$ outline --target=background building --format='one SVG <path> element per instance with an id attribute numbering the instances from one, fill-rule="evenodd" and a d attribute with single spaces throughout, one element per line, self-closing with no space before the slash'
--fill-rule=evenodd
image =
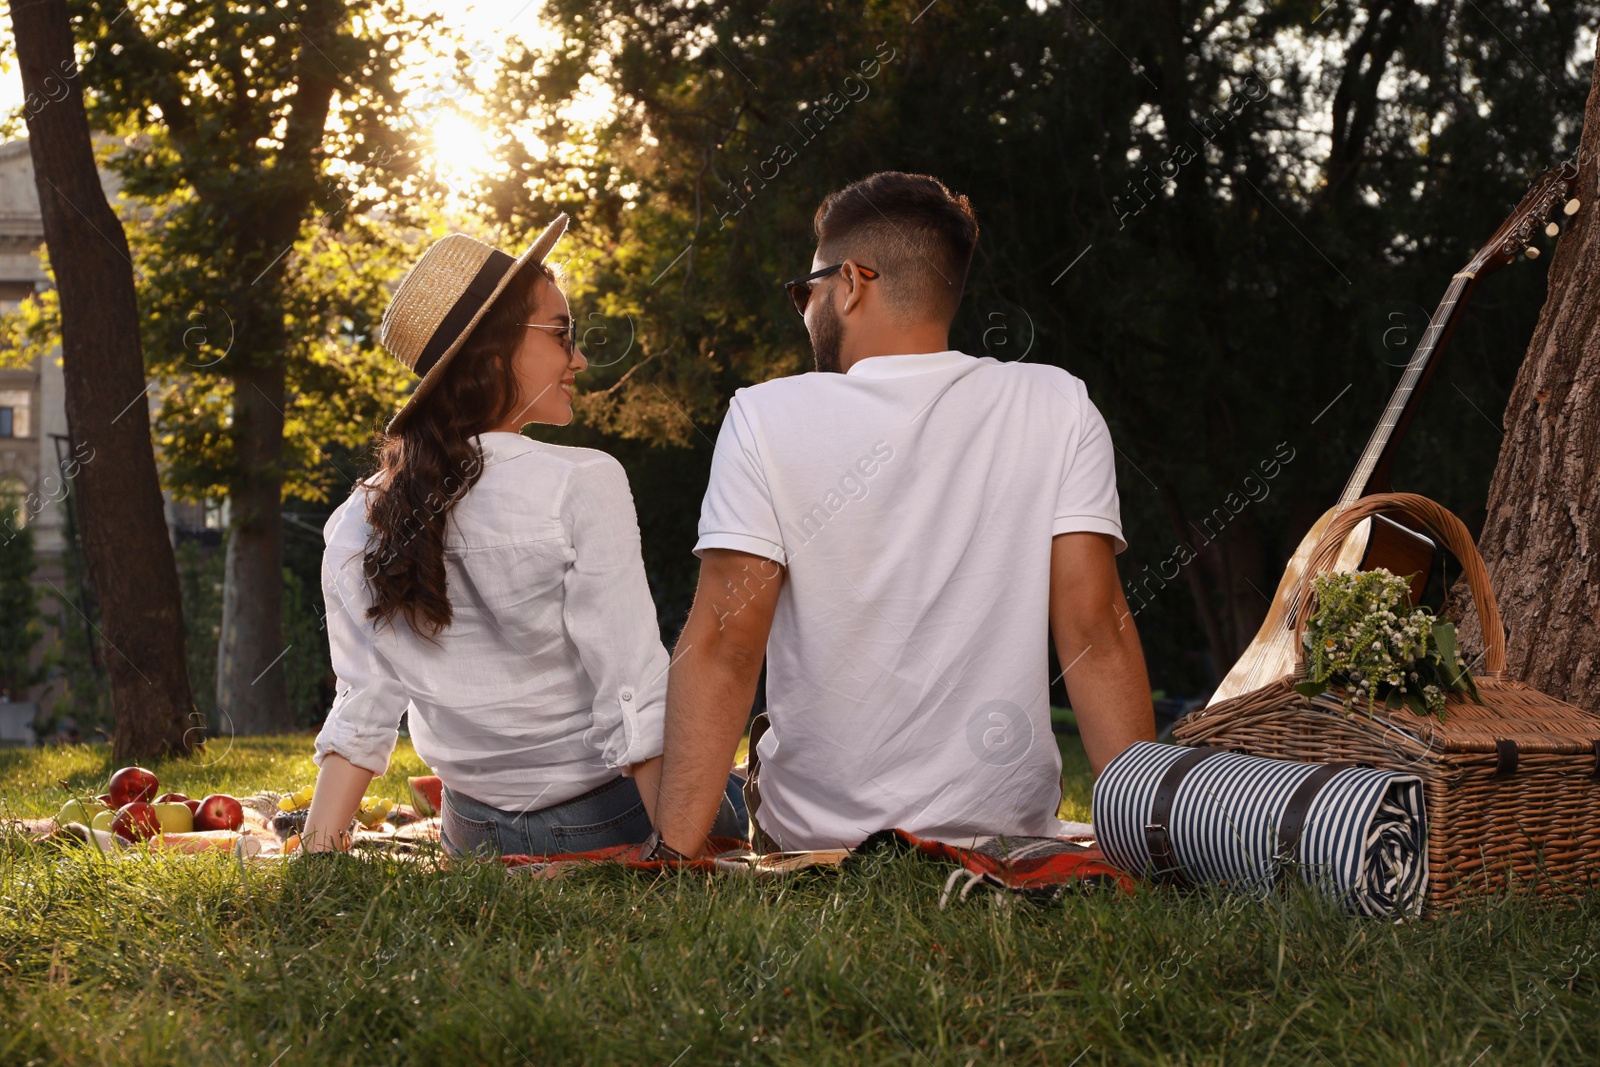
<path id="1" fill-rule="evenodd" d="M 50 356 L 20 367 L 0 367 L 0 488 L 15 491 L 39 505 L 23 519 L 33 527 L 37 564 L 34 581 L 47 597 L 40 604 L 45 633 L 38 652 L 49 646 L 64 625 L 79 624 L 74 606 L 61 600 L 68 581 L 63 561 L 67 524 L 61 463 L 72 454 L 72 445 L 64 404 L 64 382 L 59 347 Z M 43 266 L 44 233 L 28 141 L 21 139 L 0 144 L 0 312 L 14 311 L 31 293 L 51 286 Z M 220 508 L 174 501 L 164 489 L 166 517 L 174 544 L 191 538 L 216 546 L 226 517 L 225 504 Z M 20 708 L 0 715 L 0 745 L 23 739 L 14 721 L 31 715 Z M 26 694 L 12 694 L 15 701 L 29 700 L 47 707 L 60 687 L 48 681 Z M 118 187 L 116 176 L 102 169 L 100 178 L 108 196 L 115 197 Z"/>

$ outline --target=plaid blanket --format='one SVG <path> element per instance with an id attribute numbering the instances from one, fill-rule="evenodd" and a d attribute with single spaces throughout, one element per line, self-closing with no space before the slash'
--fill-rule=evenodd
<path id="1" fill-rule="evenodd" d="M 553 878 L 586 864 L 615 863 L 633 869 L 656 871 L 676 868 L 710 871 L 746 871 L 765 876 L 781 875 L 811 867 L 845 867 L 881 850 L 908 851 L 929 859 L 956 865 L 939 900 L 941 908 L 946 905 L 958 881 L 966 879 L 960 894 L 964 900 L 979 885 L 1006 890 L 1035 899 L 1055 899 L 1069 888 L 1109 887 L 1126 894 L 1134 893 L 1135 879 L 1111 864 L 1091 838 L 978 837 L 969 848 L 920 838 L 897 828 L 872 834 L 855 849 L 759 854 L 751 851 L 746 841 L 712 838 L 711 854 L 689 861 L 640 861 L 640 846 L 624 845 L 583 853 L 541 856 L 513 855 L 499 857 L 503 865 Z"/>

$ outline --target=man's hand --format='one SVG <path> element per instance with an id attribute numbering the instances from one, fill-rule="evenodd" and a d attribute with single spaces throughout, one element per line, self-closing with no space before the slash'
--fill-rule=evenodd
<path id="1" fill-rule="evenodd" d="M 1154 715 L 1148 676 L 1140 642 L 1118 578 L 1113 539 L 1107 534 L 1077 532 L 1057 535 L 1052 540 L 1050 587 L 1050 623 L 1073 709 L 1094 776 L 1134 741 L 1155 739 Z"/>
<path id="2" fill-rule="evenodd" d="M 688 856 L 699 855 L 720 806 L 739 741 L 752 708 L 773 617 L 785 574 L 783 566 L 765 557 L 727 549 L 706 549 L 702 557 L 696 596 L 669 669 L 664 748 L 653 822 L 667 845 Z"/>

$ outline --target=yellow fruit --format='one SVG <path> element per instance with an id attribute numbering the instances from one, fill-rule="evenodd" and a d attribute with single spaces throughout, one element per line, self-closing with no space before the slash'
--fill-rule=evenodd
<path id="1" fill-rule="evenodd" d="M 383 823 L 384 819 L 394 806 L 394 802 L 386 798 L 377 798 L 369 796 L 363 798 L 356 817 L 365 828 L 372 829 Z"/>
<path id="2" fill-rule="evenodd" d="M 314 786 L 308 785 L 282 797 L 278 803 L 279 809 L 283 811 L 295 811 L 307 808 L 313 799 Z"/>

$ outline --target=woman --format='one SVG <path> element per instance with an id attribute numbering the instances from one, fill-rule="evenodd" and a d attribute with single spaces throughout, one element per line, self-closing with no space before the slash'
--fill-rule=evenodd
<path id="1" fill-rule="evenodd" d="M 458 233 L 439 240 L 416 263 L 386 308 L 379 334 L 381 345 L 421 379 L 379 440 L 379 466 L 327 520 L 322 578 L 337 695 L 316 741 L 317 783 L 301 844 L 305 852 L 349 847 L 347 828 L 372 777 L 385 773 L 404 711 L 416 749 L 443 782 L 442 842 L 450 853 L 552 854 L 641 842 L 650 837 L 658 761 L 636 783 L 631 769 L 660 754 L 668 662 L 643 569 L 636 513 L 622 465 L 604 452 L 537 442 L 518 433 L 526 422 L 568 424 L 575 374 L 586 368 L 566 301 L 544 259 L 567 225 L 562 214 L 519 259 Z M 737 778 L 732 777 L 715 833 L 743 838 L 747 827 Z"/>

